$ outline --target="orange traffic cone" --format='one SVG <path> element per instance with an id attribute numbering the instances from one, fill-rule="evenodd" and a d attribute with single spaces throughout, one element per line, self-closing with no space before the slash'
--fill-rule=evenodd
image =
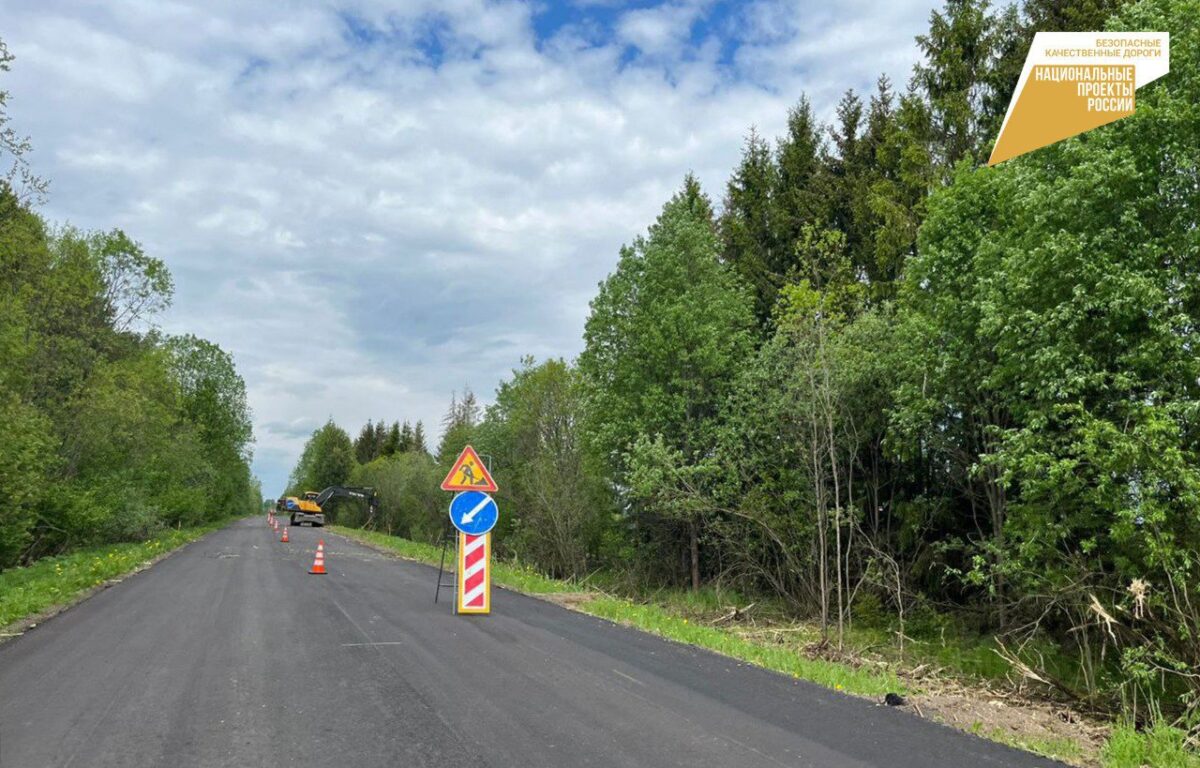
<path id="1" fill-rule="evenodd" d="M 285 526 L 283 529 L 283 533 L 280 541 L 283 543 L 289 543 L 289 537 L 288 532 L 289 528 Z"/>
<path id="2" fill-rule="evenodd" d="M 324 559 L 323 540 L 319 540 L 316 552 L 314 562 L 309 572 L 311 574 L 326 574 L 324 563 Z"/>

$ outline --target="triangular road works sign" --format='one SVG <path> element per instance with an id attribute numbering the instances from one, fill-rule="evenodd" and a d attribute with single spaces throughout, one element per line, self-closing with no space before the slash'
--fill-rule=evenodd
<path id="1" fill-rule="evenodd" d="M 441 485 L 441 489 L 448 491 L 462 491 L 475 490 L 489 493 L 498 491 L 497 485 L 473 448 L 468 445 L 464 449 Z"/>

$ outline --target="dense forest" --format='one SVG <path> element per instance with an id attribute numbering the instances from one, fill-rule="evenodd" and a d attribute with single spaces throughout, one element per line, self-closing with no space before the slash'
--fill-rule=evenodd
<path id="1" fill-rule="evenodd" d="M 15 130 L 6 111 L 7 94 L 0 89 L 0 157 L 8 164 L 0 184 L 0 360 L 0 493 L 0 570 L 91 544 L 147 539 L 164 527 L 186 527 L 258 509 L 262 496 L 249 471 L 251 428 L 244 384 L 227 352 L 193 335 L 169 336 L 158 330 L 154 319 L 172 301 L 173 281 L 165 265 L 119 229 L 91 232 L 49 224 L 35 209 L 47 194 L 47 184 L 32 173 L 28 162 L 29 140 Z M 0 72 L 8 70 L 12 57 L 0 41 Z"/>
<path id="2" fill-rule="evenodd" d="M 434 455 L 410 428 L 369 424 L 356 440 L 331 422 L 315 434 L 292 480 L 295 488 L 347 481 L 377 486 L 384 497 L 380 520 L 344 508 L 342 521 L 430 541 L 440 533 L 446 499 L 434 489 L 452 457 L 469 440 L 491 464 L 501 488 L 497 552 L 562 577 L 616 572 L 641 589 L 725 584 L 780 600 L 798 615 L 819 620 L 832 646 L 858 616 L 885 617 L 900 641 L 920 628 L 952 625 L 996 636 L 1015 669 L 1062 696 L 1144 720 L 1160 714 L 1194 723 L 1200 699 L 1200 208 L 1200 4 L 1192 0 L 1028 0 L 1023 7 L 990 8 L 983 0 L 948 0 L 918 42 L 922 56 L 903 90 L 882 77 L 870 95 L 847 91 L 826 125 L 803 97 L 788 114 L 786 134 L 772 141 L 752 130 L 717 206 L 690 176 L 645 233 L 625 248 L 591 304 L 583 352 L 575 362 L 525 360 L 484 410 L 469 391 L 453 399 Z M 1137 115 L 992 168 L 983 167 L 1035 30 L 1105 29 L 1170 31 L 1172 74 L 1139 92 Z"/>

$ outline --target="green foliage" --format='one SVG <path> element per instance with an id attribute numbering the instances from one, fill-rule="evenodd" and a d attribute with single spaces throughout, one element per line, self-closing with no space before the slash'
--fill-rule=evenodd
<path id="1" fill-rule="evenodd" d="M 375 521 L 368 521 L 362 516 L 365 512 L 361 505 L 351 504 L 339 505 L 336 523 L 348 526 L 367 526 L 385 533 L 423 542 L 434 542 L 441 533 L 447 520 L 447 497 L 438 487 L 444 475 L 441 467 L 425 452 L 409 451 L 375 459 L 368 464 L 356 466 L 349 477 L 353 485 L 374 487 L 380 496 L 380 516 Z"/>
<path id="2" fill-rule="evenodd" d="M 1194 416 L 1200 412 L 1200 278 L 1197 169 L 1200 165 L 1200 23 L 1197 3 L 1163 1 L 1132 6 L 1120 19 L 1130 27 L 1172 31 L 1172 75 L 1140 96 L 1137 115 L 990 170 L 960 169 L 951 188 L 934 197 L 904 294 L 914 357 L 924 375 L 903 385 L 899 424 L 920 427 L 921 441 L 961 481 L 972 508 L 986 511 L 987 538 L 969 567 L 999 602 L 1009 588 L 1026 595 L 1073 632 L 1085 668 L 1098 668 L 1110 642 L 1123 649 L 1128 676 L 1116 681 L 1097 671 L 1086 682 L 1086 695 L 1133 701 L 1158 698 L 1164 685 L 1194 706 L 1200 692 L 1189 672 L 1200 663 L 1196 650 L 1200 530 L 1200 439 Z"/>
<path id="3" fill-rule="evenodd" d="M 13 563 L 30 544 L 36 520 L 37 502 L 43 497 L 45 472 L 54 462 L 53 442 L 49 437 L 51 424 L 34 409 L 9 394 L 0 404 L 0 434 L 5 435 L 4 445 L 0 449 L 0 486 L 4 492 L 4 502 L 0 509 L 0 564 Z"/>
<path id="4" fill-rule="evenodd" d="M 1139 731 L 1128 725 L 1118 726 L 1113 732 L 1103 752 L 1103 765 L 1107 768 L 1142 768 L 1147 765 L 1156 768 L 1200 768 L 1200 756 L 1188 752 L 1184 746 L 1186 734 L 1182 731 L 1160 723 L 1147 731 Z"/>
<path id="5" fill-rule="evenodd" d="M 585 416 L 585 393 L 580 374 L 561 360 L 550 360 L 538 365 L 529 357 L 510 379 L 501 383 L 496 398 L 476 432 L 475 447 L 493 458 L 493 473 L 499 485 L 500 524 L 497 536 L 499 554 L 519 556 L 554 576 L 581 577 L 597 562 L 603 531 L 611 517 L 613 502 L 602 479 L 588 458 L 582 428 Z"/>
<path id="6" fill-rule="evenodd" d="M 84 545 L 146 539 L 167 525 L 190 525 L 258 508 L 259 498 L 248 468 L 251 435 L 244 386 L 228 354 L 196 337 L 166 338 L 153 329 L 154 316 L 169 305 L 174 285 L 167 267 L 121 230 L 86 233 L 71 227 L 52 229 L 28 205 L 43 194 L 46 185 L 30 173 L 25 157 L 30 143 L 13 131 L 4 109 L 8 94 L 0 89 L 0 153 L 13 161 L 0 185 L 0 294 L 5 299 L 0 321 L 0 435 L 0 493 L 6 500 L 0 515 L 0 570 Z M 12 57 L 0 41 L 0 72 L 8 71 Z"/>
<path id="7" fill-rule="evenodd" d="M 466 445 L 470 444 L 476 427 L 481 419 L 481 410 L 475 395 L 469 388 L 465 388 L 461 398 L 455 393 L 443 421 L 443 434 L 436 453 L 437 461 L 449 470 L 452 463 Z"/>
<path id="8" fill-rule="evenodd" d="M 7 361 L 0 379 L 0 420 L 8 437 L 0 447 L 0 485 L 8 502 L 0 516 L 0 569 L 83 545 L 144 539 L 167 525 L 191 525 L 257 507 L 248 467 L 250 431 L 244 386 L 229 356 L 216 346 L 193 337 L 169 338 L 149 329 L 155 312 L 168 305 L 172 283 L 164 265 L 121 232 L 85 233 L 70 228 L 52 231 L 9 191 L 0 191 L 0 289 L 9 300 L 0 323 L 0 350 Z"/>
<path id="9" fill-rule="evenodd" d="M 618 470 L 635 435 L 660 435 L 690 456 L 703 452 L 711 445 L 717 409 L 728 387 L 730 373 L 751 348 L 752 317 L 747 292 L 738 278 L 717 260 L 718 245 L 707 201 L 692 177 L 667 205 L 647 236 L 623 249 L 615 272 L 602 284 L 585 328 L 585 347 L 578 364 L 588 388 L 595 445 Z"/>
<path id="10" fill-rule="evenodd" d="M 916 38 L 925 59 L 915 68 L 915 79 L 926 96 L 931 112 L 934 144 L 939 150 L 936 160 L 941 168 L 950 169 L 961 160 L 977 163 L 983 160 L 982 150 L 990 137 L 985 132 L 992 124 L 987 108 L 990 73 L 1005 35 L 1004 25 L 1009 16 L 989 13 L 990 0 L 947 0 L 944 9 L 931 12 L 929 32 Z M 1006 103 L 997 106 L 1002 110 L 1007 108 Z"/>
<path id="11" fill-rule="evenodd" d="M 777 218 L 788 216 L 806 217 L 814 201 L 795 195 L 777 203 L 774 197 L 781 182 L 780 173 L 767 142 L 752 131 L 746 142 L 740 164 L 728 182 L 719 226 L 722 242 L 722 256 L 753 290 L 756 314 L 762 324 L 768 319 L 787 263 L 786 255 L 779 251 L 787 246 L 777 230 L 783 225 Z M 819 170 L 817 155 L 820 142 L 808 103 L 803 101 L 790 115 L 789 128 L 796 134 L 780 150 L 788 162 L 789 180 L 807 180 Z M 810 189 L 802 182 L 794 187 L 797 191 Z"/>
<path id="12" fill-rule="evenodd" d="M 0 185 L 5 191 L 12 192 L 16 198 L 23 202 L 44 200 L 48 185 L 46 181 L 33 174 L 27 156 L 32 148 L 29 138 L 19 134 L 12 125 L 6 108 L 9 95 L 8 91 L 0 89 L 0 168 L 3 168 L 3 176 L 0 176 Z M 5 42 L 0 39 L 0 72 L 8 72 L 15 57 L 9 51 Z"/>
<path id="13" fill-rule="evenodd" d="M 714 445 L 720 405 L 729 391 L 733 373 L 752 348 L 753 313 L 750 294 L 738 276 L 718 260 L 719 245 L 708 201 L 693 177 L 688 176 L 681 191 L 668 202 L 647 236 L 622 249 L 616 270 L 601 286 L 585 328 L 585 349 L 578 362 L 588 394 L 588 426 L 592 446 L 619 484 L 628 468 L 626 455 L 639 435 L 658 436 L 689 459 L 705 455 Z M 692 583 L 698 587 L 700 566 L 698 551 L 700 519 L 655 521 L 654 514 L 667 510 L 640 509 L 652 517 L 639 522 L 641 535 L 658 538 L 668 550 L 673 544 L 688 553 Z M 653 552 L 647 562 L 674 561 L 676 556 Z"/>
<path id="14" fill-rule="evenodd" d="M 347 433 L 330 420 L 311 435 L 289 480 L 289 489 L 294 496 L 309 491 L 319 491 L 330 486 L 347 484 L 355 465 L 355 449 Z"/>

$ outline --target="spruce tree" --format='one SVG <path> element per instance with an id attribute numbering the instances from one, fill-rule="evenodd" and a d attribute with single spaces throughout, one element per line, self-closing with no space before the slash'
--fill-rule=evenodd
<path id="1" fill-rule="evenodd" d="M 782 281 L 780 268 L 783 262 L 778 251 L 772 196 L 777 183 L 778 171 L 768 144 L 752 129 L 744 147 L 741 161 L 727 185 L 723 212 L 719 226 L 722 242 L 722 258 L 752 287 L 755 297 L 754 309 L 760 325 L 767 324 Z"/>
<path id="2" fill-rule="evenodd" d="M 422 421 L 418 420 L 413 429 L 410 451 L 423 454 L 428 454 L 428 449 Z"/>

